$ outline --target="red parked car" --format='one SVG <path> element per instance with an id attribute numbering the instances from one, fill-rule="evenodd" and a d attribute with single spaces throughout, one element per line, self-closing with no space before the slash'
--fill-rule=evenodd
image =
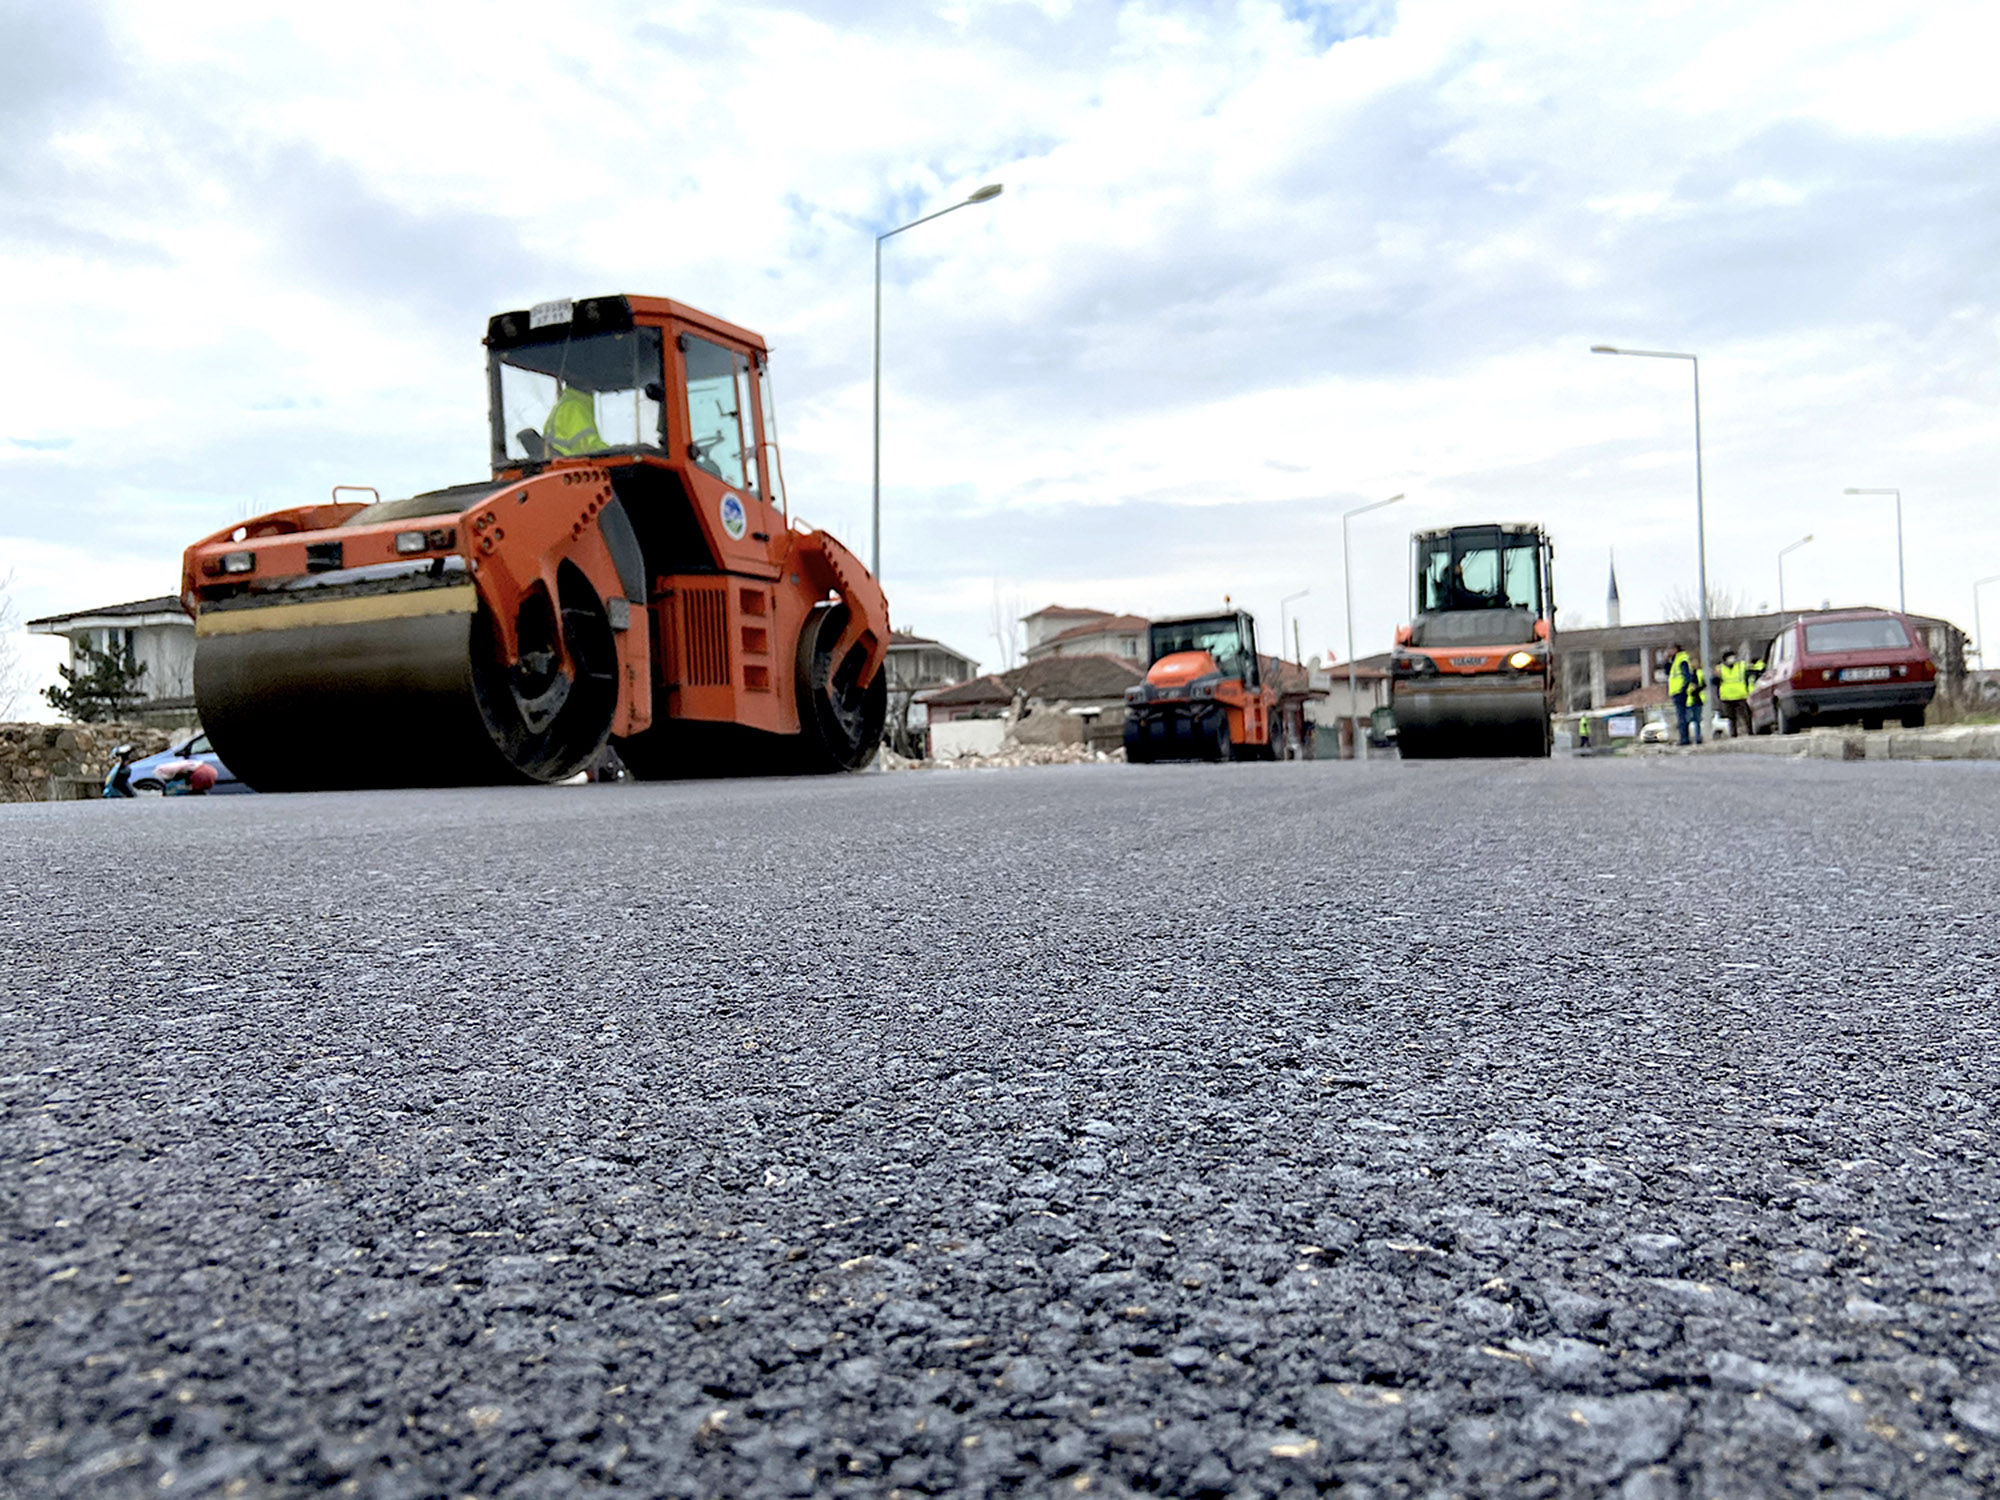
<path id="1" fill-rule="evenodd" d="M 1905 616 L 1877 609 L 1810 616 L 1789 622 L 1772 643 L 1764 672 L 1749 697 L 1753 732 L 1789 734 L 1812 726 L 1859 722 L 1864 728 L 1879 728 L 1892 717 L 1908 728 L 1921 725 L 1936 688 L 1936 668 L 1918 631 Z"/>

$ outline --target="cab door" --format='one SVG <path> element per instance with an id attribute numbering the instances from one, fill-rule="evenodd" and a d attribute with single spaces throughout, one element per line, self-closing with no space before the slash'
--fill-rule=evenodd
<path id="1" fill-rule="evenodd" d="M 684 403 L 680 415 L 682 430 L 674 440 L 700 521 L 722 569 L 772 580 L 779 575 L 768 554 L 773 520 L 760 472 L 755 393 L 755 368 L 751 353 L 699 332 L 684 331 L 676 339 Z"/>

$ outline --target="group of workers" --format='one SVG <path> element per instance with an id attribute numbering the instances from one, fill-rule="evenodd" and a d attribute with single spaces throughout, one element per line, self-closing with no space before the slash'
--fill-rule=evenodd
<path id="1" fill-rule="evenodd" d="M 1672 644 L 1668 678 L 1669 697 L 1675 708 L 1679 746 L 1703 742 L 1702 709 L 1707 697 L 1699 669 L 1679 642 Z M 1765 668 L 1765 661 L 1744 661 L 1733 649 L 1725 650 L 1713 676 L 1717 697 L 1728 720 L 1731 738 L 1748 735 L 1752 732 L 1749 698 L 1755 681 Z"/>
<path id="2" fill-rule="evenodd" d="M 1669 696 L 1675 710 L 1679 746 L 1703 743 L 1702 710 L 1708 696 L 1697 665 L 1679 642 L 1672 644 L 1668 678 Z M 1725 650 L 1711 680 L 1733 738 L 1753 733 L 1749 699 L 1754 683 L 1767 664 L 1762 660 L 1744 660 L 1733 649 Z M 1591 716 L 1585 714 L 1580 723 L 1581 748 L 1586 755 L 1598 748 L 1593 739 Z"/>

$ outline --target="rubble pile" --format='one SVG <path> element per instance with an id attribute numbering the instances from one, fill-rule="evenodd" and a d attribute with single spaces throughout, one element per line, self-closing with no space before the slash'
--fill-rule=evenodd
<path id="1" fill-rule="evenodd" d="M 971 754 L 922 760 L 904 758 L 884 750 L 877 762 L 886 770 L 973 770 L 1068 764 L 1123 763 L 1123 750 L 1096 751 L 1083 744 L 1049 744 L 1023 745 L 1009 741 L 999 752 L 991 754 Z"/>
<path id="2" fill-rule="evenodd" d="M 89 724 L 0 723 L 0 801 L 52 801 L 94 795 L 111 768 L 113 746 L 133 744 L 143 757 L 167 748 L 172 738 L 171 731 L 141 725 L 109 723 Z"/>

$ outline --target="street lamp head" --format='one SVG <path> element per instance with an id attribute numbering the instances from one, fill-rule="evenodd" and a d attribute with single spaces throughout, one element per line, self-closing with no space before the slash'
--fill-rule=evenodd
<path id="1" fill-rule="evenodd" d="M 1599 344 L 1591 346 L 1590 352 L 1597 354 L 1617 354 L 1622 352 L 1613 346 Z"/>
<path id="2" fill-rule="evenodd" d="M 965 201 L 969 203 L 980 203 L 988 201 L 1000 195 L 1003 191 L 1003 185 L 996 183 L 983 186 L 972 193 Z"/>

